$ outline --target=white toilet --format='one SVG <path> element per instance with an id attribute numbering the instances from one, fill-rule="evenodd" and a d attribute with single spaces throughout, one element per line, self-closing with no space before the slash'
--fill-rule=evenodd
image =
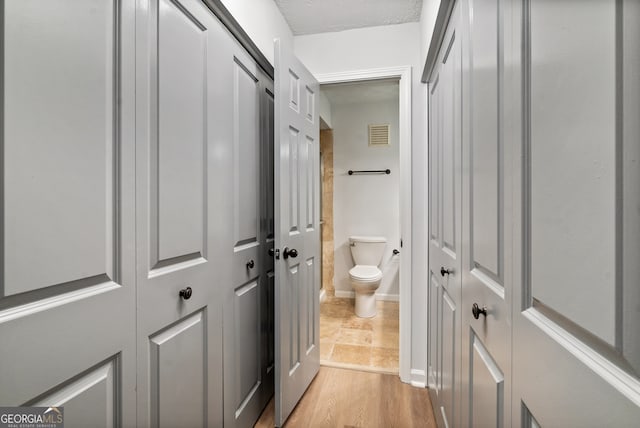
<path id="1" fill-rule="evenodd" d="M 375 293 L 381 282 L 382 276 L 382 272 L 378 267 L 381 261 L 386 243 L 386 238 L 373 236 L 351 236 L 349 239 L 351 251 L 355 265 L 349 272 L 351 283 L 356 295 L 355 302 L 355 311 L 357 316 L 365 318 L 375 317 L 376 313 L 376 302 Z"/>

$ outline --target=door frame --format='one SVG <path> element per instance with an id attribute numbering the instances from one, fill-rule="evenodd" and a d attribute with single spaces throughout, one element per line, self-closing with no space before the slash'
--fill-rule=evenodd
<path id="1" fill-rule="evenodd" d="M 411 89 L 412 84 L 411 75 L 411 66 L 394 67 L 358 70 L 321 74 L 314 75 L 321 85 L 339 83 L 349 83 L 394 78 L 399 78 L 399 159 L 400 181 L 400 227 L 402 243 L 402 254 L 400 258 L 399 299 L 399 375 L 402 382 L 414 384 L 411 374 L 411 311 L 412 233 L 411 212 L 412 178 L 411 165 L 412 134 L 411 125 L 412 110 Z"/>

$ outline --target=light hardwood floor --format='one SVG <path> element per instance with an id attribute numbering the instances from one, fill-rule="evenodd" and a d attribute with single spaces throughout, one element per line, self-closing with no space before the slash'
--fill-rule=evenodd
<path id="1" fill-rule="evenodd" d="M 364 427 L 368 428 L 407 427 L 436 428 L 432 407 L 427 390 L 410 386 L 401 382 L 398 376 L 394 375 L 366 372 L 325 367 L 321 367 L 318 374 L 286 423 L 284 428 L 347 428 Z M 272 428 L 274 424 L 274 404 L 272 399 L 254 427 L 259 428 Z"/>

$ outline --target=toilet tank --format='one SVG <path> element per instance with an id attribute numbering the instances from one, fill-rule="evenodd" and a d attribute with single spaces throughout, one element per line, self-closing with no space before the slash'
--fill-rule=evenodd
<path id="1" fill-rule="evenodd" d="M 378 236 L 350 236 L 349 240 L 351 252 L 355 265 L 365 265 L 378 266 L 381 261 L 386 243 L 386 238 Z"/>

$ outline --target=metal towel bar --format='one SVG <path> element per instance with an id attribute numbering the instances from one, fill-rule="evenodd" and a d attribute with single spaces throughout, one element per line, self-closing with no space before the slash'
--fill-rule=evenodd
<path id="1" fill-rule="evenodd" d="M 360 174 L 387 174 L 387 175 L 391 173 L 391 169 L 387 169 L 385 170 L 349 170 L 348 173 L 349 175 Z"/>

